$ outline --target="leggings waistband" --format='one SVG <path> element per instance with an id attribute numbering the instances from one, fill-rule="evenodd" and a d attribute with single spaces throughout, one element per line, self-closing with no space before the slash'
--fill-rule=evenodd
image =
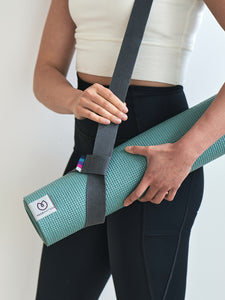
<path id="1" fill-rule="evenodd" d="M 152 95 L 164 95 L 175 92 L 183 92 L 183 87 L 182 85 L 166 86 L 164 87 L 152 86 L 136 85 L 130 84 L 128 88 L 128 92 L 126 93 L 134 92 L 147 94 Z M 88 82 L 80 78 L 78 74 L 77 73 L 77 78 L 79 89 L 84 90 L 90 86 L 94 84 L 89 82 Z M 109 88 L 109 85 L 104 85 L 102 84 L 104 87 Z"/>

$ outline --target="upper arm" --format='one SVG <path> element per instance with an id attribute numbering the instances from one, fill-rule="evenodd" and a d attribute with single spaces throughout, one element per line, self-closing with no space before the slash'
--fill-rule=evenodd
<path id="1" fill-rule="evenodd" d="M 72 58 L 75 50 L 75 45 L 76 43 L 74 35 L 76 26 L 71 17 L 69 11 L 68 4 L 68 0 L 52 0 L 51 3 L 43 31 L 36 64 L 36 70 L 39 66 L 46 65 L 50 65 L 56 68 L 63 74 L 66 76 Z"/>
<path id="2" fill-rule="evenodd" d="M 225 30 L 225 0 L 204 0 L 205 3 L 216 19 L 223 29 Z"/>

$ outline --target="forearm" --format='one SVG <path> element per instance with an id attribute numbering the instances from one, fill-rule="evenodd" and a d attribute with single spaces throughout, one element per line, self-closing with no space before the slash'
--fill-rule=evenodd
<path id="1" fill-rule="evenodd" d="M 34 74 L 33 83 L 33 89 L 35 97 L 44 105 L 48 108 L 55 112 L 63 114 L 73 114 L 73 106 L 75 99 L 83 92 L 80 90 L 75 88 L 70 84 L 62 73 L 55 68 L 48 65 L 44 65 L 42 66 L 36 67 Z"/>
<path id="2" fill-rule="evenodd" d="M 225 135 L 225 84 L 224 84 L 215 99 L 204 113 L 188 132 L 180 139 L 175 143 L 180 150 L 185 152 L 190 158 L 193 162 L 208 148 L 224 135 Z"/>

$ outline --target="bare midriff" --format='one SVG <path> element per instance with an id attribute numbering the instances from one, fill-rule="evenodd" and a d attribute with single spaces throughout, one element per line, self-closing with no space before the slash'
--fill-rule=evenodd
<path id="1" fill-rule="evenodd" d="M 78 76 L 83 80 L 90 83 L 98 83 L 104 85 L 110 85 L 111 79 L 111 77 L 107 77 L 94 75 L 80 72 L 77 72 Z M 148 81 L 132 79 L 131 78 L 130 85 L 133 85 L 148 86 L 163 87 L 174 86 L 174 84 L 164 83 L 165 82 L 152 81 Z"/>

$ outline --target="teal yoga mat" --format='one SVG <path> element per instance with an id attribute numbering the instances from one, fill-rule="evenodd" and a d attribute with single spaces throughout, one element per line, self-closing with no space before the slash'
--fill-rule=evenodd
<path id="1" fill-rule="evenodd" d="M 184 111 L 140 134 L 114 148 L 113 153 L 108 168 L 106 176 L 106 216 L 124 207 L 123 203 L 125 199 L 134 189 L 143 176 L 147 165 L 146 159 L 144 156 L 128 154 L 124 149 L 127 145 L 139 145 L 143 146 L 177 142 L 194 124 L 201 116 L 209 106 L 216 96 L 216 95 Z M 87 173 L 71 172 L 30 194 L 24 197 L 24 205 L 30 219 L 43 242 L 48 246 L 84 228 L 86 215 L 86 193 Z M 194 163 L 190 172 L 225 154 L 225 134 L 204 152 Z"/>

